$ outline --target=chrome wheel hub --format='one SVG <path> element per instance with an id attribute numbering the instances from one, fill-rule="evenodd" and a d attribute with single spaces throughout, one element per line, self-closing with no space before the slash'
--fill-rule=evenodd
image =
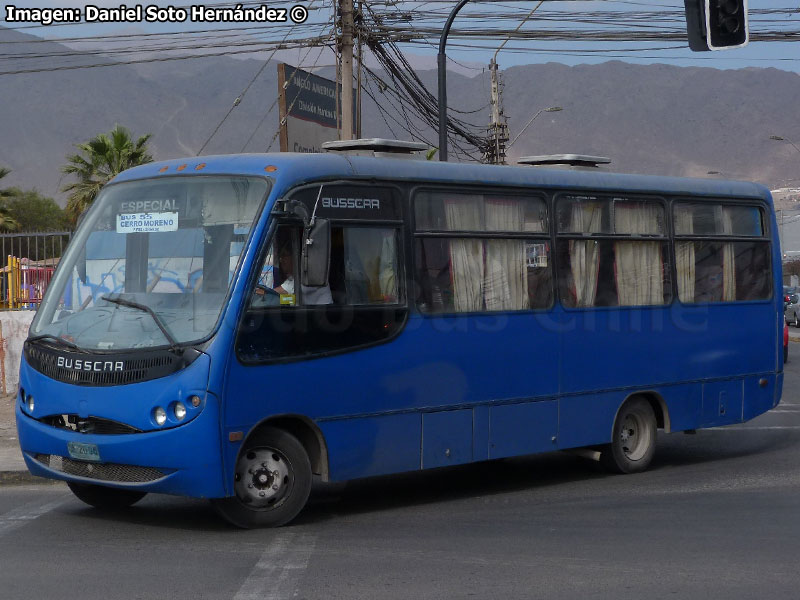
<path id="1" fill-rule="evenodd" d="M 245 451 L 238 461 L 236 469 L 234 486 L 237 497 L 244 503 L 252 508 L 263 509 L 269 509 L 279 506 L 290 493 L 293 481 L 291 470 L 291 466 L 282 454 L 270 448 L 256 448 Z"/>
<path id="2" fill-rule="evenodd" d="M 628 414 L 624 421 L 620 433 L 620 438 L 621 446 L 626 457 L 631 460 L 639 460 L 645 455 L 649 446 L 650 442 L 651 433 L 641 418 L 638 414 Z"/>

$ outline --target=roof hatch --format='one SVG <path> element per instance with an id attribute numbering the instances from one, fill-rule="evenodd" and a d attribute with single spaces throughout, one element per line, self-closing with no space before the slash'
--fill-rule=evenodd
<path id="1" fill-rule="evenodd" d="M 611 159 L 606 157 L 574 154 L 555 154 L 551 155 L 529 156 L 518 158 L 517 164 L 528 166 L 554 167 L 558 168 L 591 169 L 597 168 L 601 165 L 606 165 L 611 163 Z"/>
<path id="2" fill-rule="evenodd" d="M 425 143 L 377 138 L 333 141 L 324 142 L 321 147 L 328 152 L 340 152 L 352 155 L 382 157 L 420 159 L 425 159 L 425 152 L 429 151 L 429 146 Z"/>

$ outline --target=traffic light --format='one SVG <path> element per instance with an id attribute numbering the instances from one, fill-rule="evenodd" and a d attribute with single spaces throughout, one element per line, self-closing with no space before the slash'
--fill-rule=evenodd
<path id="1" fill-rule="evenodd" d="M 688 35 L 690 49 L 694 51 L 720 50 L 741 47 L 747 44 L 749 40 L 747 12 L 747 0 L 684 0 Z"/>

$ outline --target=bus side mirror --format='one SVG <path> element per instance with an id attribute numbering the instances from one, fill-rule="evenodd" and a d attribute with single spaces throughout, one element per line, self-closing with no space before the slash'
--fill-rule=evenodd
<path id="1" fill-rule="evenodd" d="M 306 227 L 303 234 L 301 263 L 302 267 L 302 285 L 316 287 L 328 285 L 328 279 L 330 259 L 331 227 L 329 219 L 316 219 L 313 225 Z"/>

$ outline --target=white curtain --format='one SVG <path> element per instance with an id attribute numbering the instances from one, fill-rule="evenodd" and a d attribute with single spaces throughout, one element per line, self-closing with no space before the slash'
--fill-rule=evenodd
<path id="1" fill-rule="evenodd" d="M 382 240 L 381 245 L 379 265 L 379 281 L 380 295 L 384 302 L 396 302 L 398 299 L 396 271 L 397 273 L 397 266 L 396 262 L 397 254 L 395 246 L 395 232 L 392 230 L 381 230 Z"/>
<path id="2" fill-rule="evenodd" d="M 661 247 L 661 241 L 617 241 L 615 245 L 615 270 L 619 306 L 663 304 L 663 281 Z M 645 235 L 662 233 L 659 229 L 659 218 L 662 208 L 654 203 L 634 202 L 617 202 L 614 207 L 616 233 Z"/>
<path id="3" fill-rule="evenodd" d="M 450 256 L 453 291 L 454 310 L 458 312 L 483 311 L 483 288 L 484 276 L 483 241 L 478 239 L 452 239 L 450 243 Z M 482 196 L 471 196 L 462 195 L 444 199 L 444 204 L 448 230 L 475 231 L 482 230 Z"/>
<path id="4" fill-rule="evenodd" d="M 577 307 L 593 306 L 595 301 L 599 266 L 599 246 L 595 240 L 570 240 L 569 247 L 571 272 L 575 289 Z M 577 233 L 587 233 L 600 231 L 602 215 L 602 205 L 598 203 L 582 203 L 574 202 L 571 208 L 571 226 L 570 231 Z"/>
<path id="5" fill-rule="evenodd" d="M 694 241 L 676 241 L 675 245 L 678 292 L 680 301 L 684 303 L 691 303 L 695 302 L 696 262 Z M 693 234 L 692 206 L 677 204 L 674 213 L 676 234 Z"/>
<path id="6" fill-rule="evenodd" d="M 722 258 L 723 276 L 723 280 L 722 301 L 736 301 L 736 295 L 735 269 L 734 258 L 734 245 L 731 241 L 723 244 Z M 733 208 L 727 207 L 719 206 L 715 208 L 721 210 L 722 235 L 733 235 Z M 720 215 L 714 215 L 719 219 Z"/>
<path id="7" fill-rule="evenodd" d="M 485 309 L 491 311 L 506 310 L 521 310 L 529 307 L 527 272 L 524 240 L 486 240 L 485 245 L 484 288 Z M 520 231 L 525 225 L 524 205 L 522 201 L 513 199 L 486 199 L 485 204 L 485 212 L 486 230 L 491 231 Z"/>

